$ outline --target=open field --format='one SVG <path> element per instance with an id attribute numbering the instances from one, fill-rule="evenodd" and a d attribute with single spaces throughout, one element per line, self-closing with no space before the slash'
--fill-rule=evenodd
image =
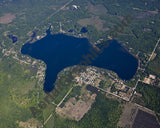
<path id="1" fill-rule="evenodd" d="M 12 22 L 14 18 L 15 19 L 16 18 L 15 14 L 6 13 L 6 14 L 3 15 L 5 16 L 0 17 L 0 24 L 7 24 Z"/>

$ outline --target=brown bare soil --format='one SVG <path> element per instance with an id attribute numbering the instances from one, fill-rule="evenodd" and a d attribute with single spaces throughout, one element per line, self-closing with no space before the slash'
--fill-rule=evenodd
<path id="1" fill-rule="evenodd" d="M 90 18 L 81 19 L 78 21 L 78 25 L 79 24 L 83 26 L 92 25 L 96 27 L 98 29 L 96 30 L 107 31 L 108 29 L 109 28 L 105 28 L 104 29 L 103 24 L 106 22 L 102 20 L 97 16 L 93 16 Z"/>
<path id="2" fill-rule="evenodd" d="M 20 122 L 19 125 L 20 127 L 27 128 L 42 128 L 43 126 L 40 122 L 35 119 L 31 119 L 26 122 Z"/>
<path id="3" fill-rule="evenodd" d="M 135 17 L 137 19 L 144 19 L 150 16 L 158 14 L 158 11 L 147 11 L 145 12 L 141 12 L 136 14 Z"/>
<path id="4" fill-rule="evenodd" d="M 6 13 L 6 14 L 3 15 L 5 16 L 0 17 L 0 23 L 3 24 L 7 24 L 12 22 L 14 18 L 15 19 L 16 18 L 15 14 Z"/>
<path id="5" fill-rule="evenodd" d="M 133 104 L 130 103 L 124 106 L 123 114 L 122 114 L 118 124 L 119 127 L 128 128 L 132 128 L 133 123 L 137 113 L 138 108 L 137 110 L 137 106 L 136 106 Z"/>
<path id="6" fill-rule="evenodd" d="M 105 5 L 99 4 L 100 5 L 95 5 L 89 4 L 87 8 L 91 13 L 98 15 L 106 14 L 107 13 L 107 9 L 103 6 Z"/>
<path id="7" fill-rule="evenodd" d="M 84 87 L 81 92 L 84 93 L 78 97 L 80 97 L 80 99 L 78 101 L 74 98 L 76 97 L 73 97 L 68 100 L 63 108 L 58 107 L 56 108 L 56 112 L 59 116 L 63 118 L 67 118 L 69 119 L 78 121 L 82 119 L 84 115 L 88 112 L 89 109 L 91 109 L 91 105 L 94 103 L 96 96 L 96 94 L 91 94 L 91 92 L 87 91 Z"/>

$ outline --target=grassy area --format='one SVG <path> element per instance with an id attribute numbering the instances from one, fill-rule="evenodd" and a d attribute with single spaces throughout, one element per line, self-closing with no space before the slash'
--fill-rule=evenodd
<path id="1" fill-rule="evenodd" d="M 0 61 L 0 101 L 0 127 L 6 128 L 7 127 L 18 127 L 18 122 L 21 121 L 26 121 L 31 118 L 32 118 L 32 115 L 29 109 L 29 106 L 37 103 L 37 92 L 41 92 L 42 91 L 38 88 L 39 87 L 35 88 L 36 80 L 32 79 L 30 79 L 29 72 L 25 73 L 25 65 L 24 68 L 23 68 L 13 60 L 6 60 L 6 59 Z"/>
<path id="2" fill-rule="evenodd" d="M 148 72 L 156 75 L 160 77 L 160 51 L 158 48 L 156 52 L 157 54 L 157 55 L 155 59 L 150 62 L 147 68 L 147 70 Z"/>

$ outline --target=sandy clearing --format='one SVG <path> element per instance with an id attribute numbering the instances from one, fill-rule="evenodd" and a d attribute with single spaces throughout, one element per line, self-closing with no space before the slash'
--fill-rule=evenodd
<path id="1" fill-rule="evenodd" d="M 7 24 L 12 22 L 14 18 L 15 19 L 16 18 L 15 14 L 6 13 L 6 14 L 3 15 L 5 16 L 0 17 L 0 23 L 3 24 Z"/>

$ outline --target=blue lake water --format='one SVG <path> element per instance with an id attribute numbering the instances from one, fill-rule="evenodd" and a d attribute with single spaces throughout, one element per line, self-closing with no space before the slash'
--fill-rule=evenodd
<path id="1" fill-rule="evenodd" d="M 16 36 L 12 35 L 8 35 L 7 34 L 8 38 L 12 39 L 12 43 L 16 43 L 17 41 L 18 40 Z"/>
<path id="2" fill-rule="evenodd" d="M 48 35 L 40 40 L 36 41 L 36 42 L 31 44 L 27 43 L 23 46 L 21 50 L 22 54 L 25 54 L 37 59 L 39 59 L 45 62 L 47 66 L 45 77 L 44 87 L 44 91 L 46 92 L 50 92 L 54 87 L 54 82 L 56 81 L 58 73 L 65 68 L 70 66 L 79 64 L 80 61 L 84 60 L 83 55 L 92 54 L 89 50 L 90 48 L 93 49 L 88 40 L 89 39 L 83 38 L 78 38 L 70 36 L 68 36 L 64 34 L 58 34 L 52 35 L 47 31 Z M 128 80 L 132 78 L 135 74 L 137 70 L 138 64 L 138 60 L 125 50 L 117 41 L 113 40 L 108 47 L 104 49 L 104 51 L 100 54 L 98 54 L 98 57 L 94 60 L 89 59 L 93 62 L 90 65 L 94 66 L 111 70 L 117 73 L 120 78 L 126 80 Z"/>
<path id="3" fill-rule="evenodd" d="M 87 28 L 86 27 L 82 27 L 81 31 L 79 32 L 84 33 L 88 32 Z"/>

